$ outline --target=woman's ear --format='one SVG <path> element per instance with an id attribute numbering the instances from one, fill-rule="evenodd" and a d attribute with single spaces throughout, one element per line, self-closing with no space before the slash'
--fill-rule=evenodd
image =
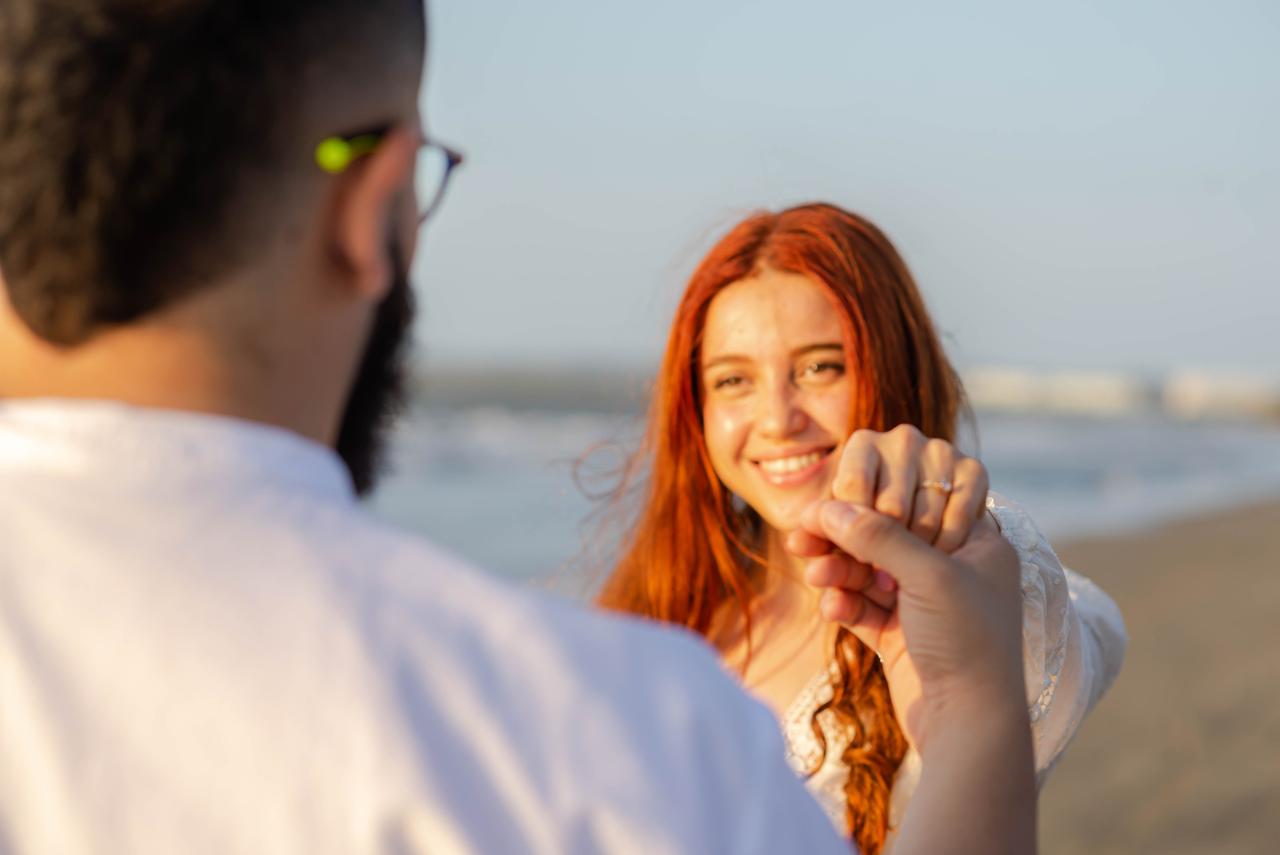
<path id="1" fill-rule="evenodd" d="M 400 125 L 389 131 L 373 151 L 355 161 L 336 179 L 337 184 L 331 197 L 332 210 L 330 242 L 339 264 L 349 272 L 349 281 L 356 297 L 372 302 L 379 302 L 390 288 L 394 273 L 387 251 L 389 229 L 395 227 L 396 218 L 412 216 L 412 193 L 413 171 L 420 142 L 419 132 L 406 125 Z"/>

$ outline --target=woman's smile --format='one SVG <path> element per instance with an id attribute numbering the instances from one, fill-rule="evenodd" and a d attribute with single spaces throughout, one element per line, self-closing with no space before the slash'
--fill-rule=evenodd
<path id="1" fill-rule="evenodd" d="M 824 475 L 829 463 L 833 458 L 834 446 L 825 448 L 781 454 L 773 454 L 750 460 L 751 464 L 766 482 L 776 487 L 791 488 L 806 485 Z"/>

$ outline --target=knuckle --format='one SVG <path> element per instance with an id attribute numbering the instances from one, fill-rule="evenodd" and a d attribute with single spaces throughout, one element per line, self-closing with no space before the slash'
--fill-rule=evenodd
<path id="1" fill-rule="evenodd" d="M 891 495 L 884 495 L 878 498 L 875 504 L 875 508 L 880 514 L 901 519 L 906 516 L 906 502 L 899 496 L 895 494 Z"/>
<path id="2" fill-rule="evenodd" d="M 871 447 L 874 446 L 876 438 L 879 435 L 876 432 L 866 428 L 859 428 L 852 433 L 846 445 L 845 457 L 855 454 L 866 454 Z"/>
<path id="3" fill-rule="evenodd" d="M 984 466 L 979 474 L 977 479 L 980 493 L 984 498 L 990 487 L 990 482 L 989 475 Z"/>
<path id="4" fill-rule="evenodd" d="M 949 464 L 956 460 L 957 453 L 954 447 L 947 441 L 935 438 L 927 441 L 925 445 L 925 454 L 940 463 Z"/>
<path id="5" fill-rule="evenodd" d="M 853 485 L 859 485 L 871 481 L 871 468 L 866 461 L 861 459 L 856 461 L 850 462 L 840 468 L 837 473 L 837 482 Z"/>
<path id="6" fill-rule="evenodd" d="M 911 444 L 924 444 L 927 439 L 921 431 L 916 426 L 909 423 L 904 423 L 897 426 L 890 431 L 890 435 L 894 436 L 899 442 L 903 442 Z"/>
<path id="7" fill-rule="evenodd" d="M 869 491 L 869 479 L 865 472 L 861 471 L 843 472 L 838 475 L 833 485 L 833 492 L 836 498 L 845 500 L 860 499 Z"/>
<path id="8" fill-rule="evenodd" d="M 824 556 L 811 561 L 806 574 L 808 578 L 815 580 L 817 585 L 824 586 L 834 586 L 839 583 L 838 570 L 833 556 Z"/>
<path id="9" fill-rule="evenodd" d="M 869 470 L 876 455 L 870 449 L 850 446 L 842 455 L 837 468 L 839 473 L 843 474 L 863 476 Z"/>
<path id="10" fill-rule="evenodd" d="M 858 590 L 865 586 L 868 580 L 868 572 L 864 565 L 845 556 L 841 561 L 841 577 L 843 581 L 842 587 L 851 590 Z"/>
<path id="11" fill-rule="evenodd" d="M 959 547 L 959 543 L 945 528 L 938 536 L 934 544 L 935 549 L 944 554 L 949 554 L 955 551 Z"/>
<path id="12" fill-rule="evenodd" d="M 966 457 L 956 463 L 956 469 L 958 473 L 962 471 L 968 480 L 974 482 L 981 481 L 985 482 L 987 475 L 987 470 L 984 464 L 975 458 Z"/>
<path id="13" fill-rule="evenodd" d="M 931 511 L 919 516 L 913 524 L 912 531 L 931 533 L 936 531 L 940 528 L 942 521 L 940 516 Z"/>

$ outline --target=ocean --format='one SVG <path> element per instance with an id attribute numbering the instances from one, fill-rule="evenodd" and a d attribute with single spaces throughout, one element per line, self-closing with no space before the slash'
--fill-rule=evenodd
<path id="1" fill-rule="evenodd" d="M 391 471 L 370 503 L 375 514 L 426 536 L 482 568 L 520 582 L 556 588 L 572 595 L 582 593 L 599 577 L 616 537 L 589 519 L 601 506 L 584 492 L 606 486 L 608 472 L 637 441 L 642 424 L 637 415 L 477 406 L 418 408 L 400 424 L 391 448 Z M 961 440 L 967 451 L 978 449 L 991 474 L 992 488 L 1023 504 L 1053 541 L 1090 534 L 1125 532 L 1193 513 L 1280 496 L 1280 428 L 1259 424 L 1219 424 L 1180 422 L 1156 414 L 1115 419 L 978 413 L 977 436 Z"/>

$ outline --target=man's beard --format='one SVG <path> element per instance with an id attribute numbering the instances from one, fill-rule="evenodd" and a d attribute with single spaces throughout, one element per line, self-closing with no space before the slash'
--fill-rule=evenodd
<path id="1" fill-rule="evenodd" d="M 393 268 L 393 285 L 376 312 L 374 321 L 343 417 L 335 449 L 349 470 L 357 495 L 368 496 L 385 469 L 387 440 L 395 420 L 406 409 L 410 333 L 416 310 L 408 269 L 398 245 L 392 240 L 389 250 Z"/>

